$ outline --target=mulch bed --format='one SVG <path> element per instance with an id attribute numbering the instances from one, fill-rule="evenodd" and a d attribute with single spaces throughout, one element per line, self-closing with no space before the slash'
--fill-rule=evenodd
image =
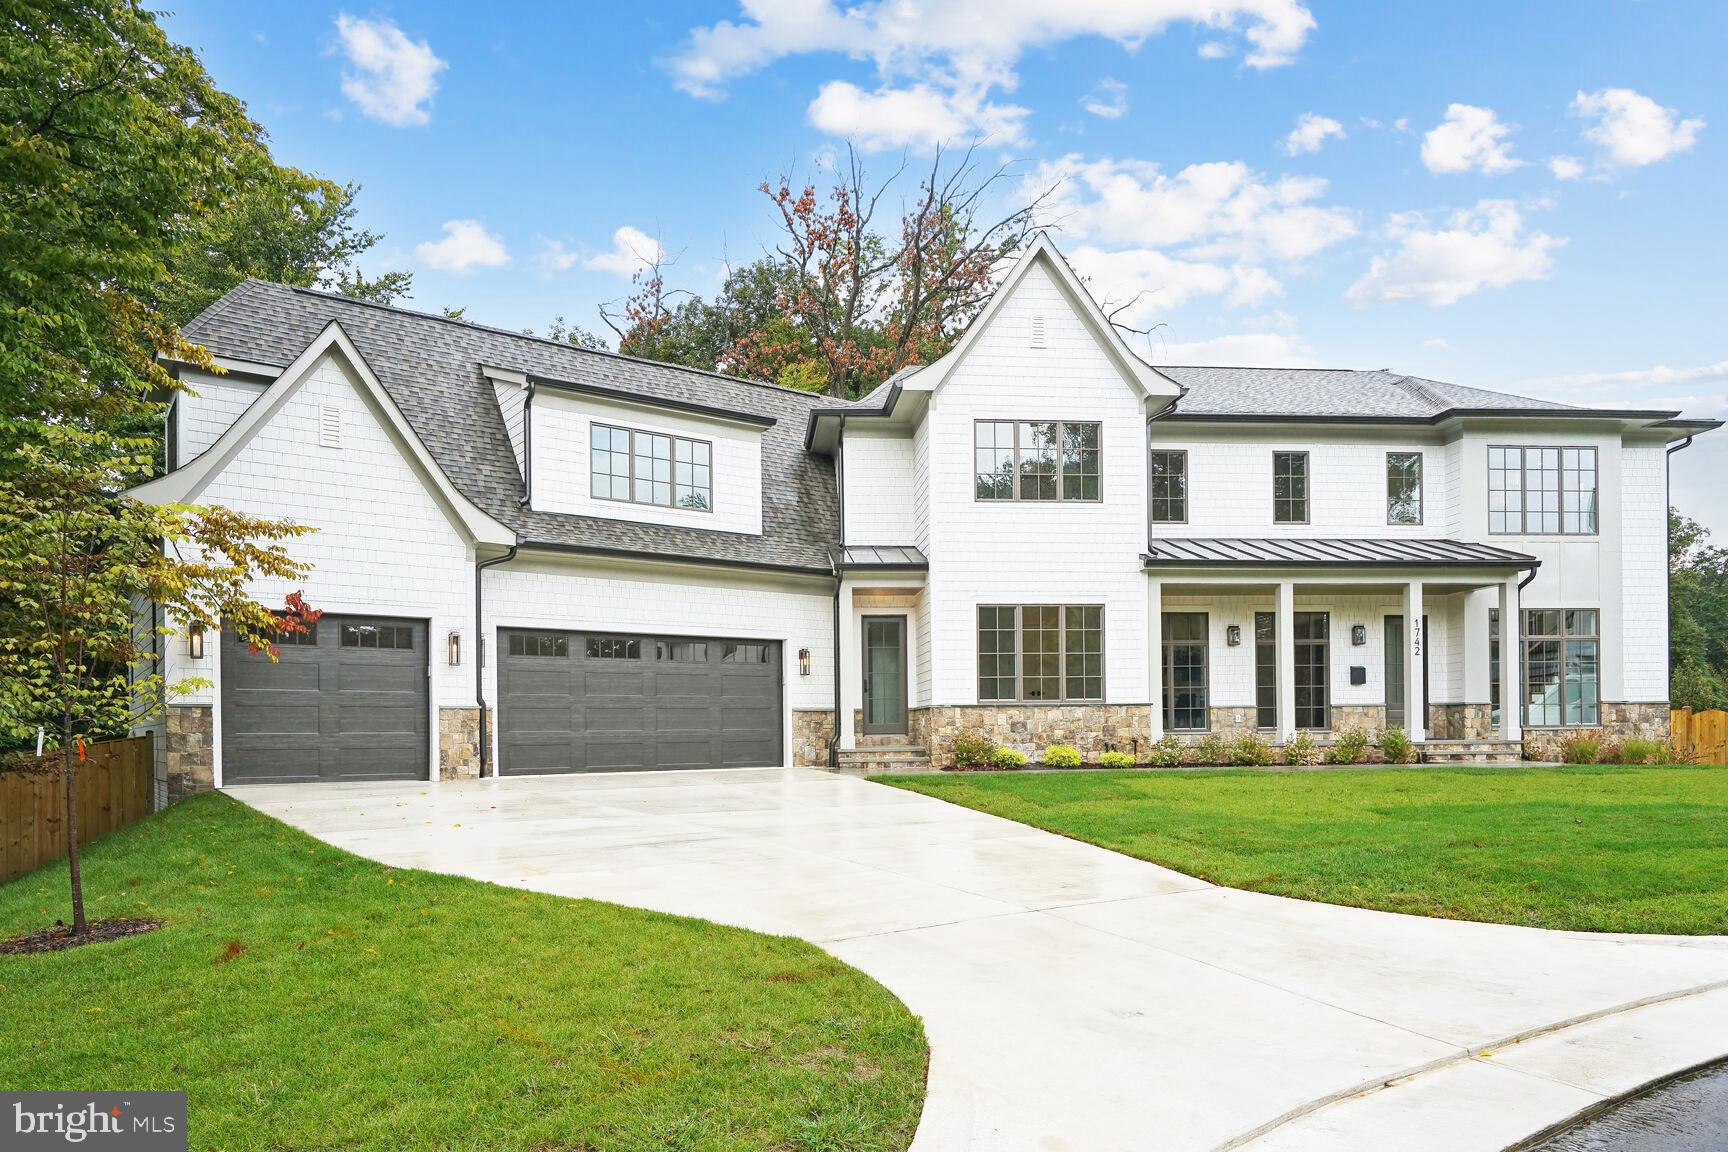
<path id="1" fill-rule="evenodd" d="M 0 955 L 26 954 L 59 951 L 91 944 L 106 942 L 152 931 L 162 927 L 162 920 L 116 917 L 88 923 L 85 933 L 76 935 L 62 923 L 57 923 L 52 927 L 25 934 L 0 942 Z"/>

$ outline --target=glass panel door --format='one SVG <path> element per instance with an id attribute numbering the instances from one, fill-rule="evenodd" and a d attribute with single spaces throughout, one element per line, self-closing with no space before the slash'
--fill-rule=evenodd
<path id="1" fill-rule="evenodd" d="M 1299 612 L 1293 614 L 1295 703 L 1296 727 L 1300 729 L 1325 730 L 1330 728 L 1329 703 L 1329 614 L 1325 612 Z"/>
<path id="2" fill-rule="evenodd" d="M 1203 731 L 1209 729 L 1207 658 L 1208 617 L 1203 613 L 1164 613 L 1163 618 L 1163 657 L 1165 722 L 1168 729 L 1184 731 Z"/>
<path id="3" fill-rule="evenodd" d="M 863 618 L 864 703 L 862 731 L 866 734 L 906 734 L 906 690 L 905 616 L 870 616 Z"/>

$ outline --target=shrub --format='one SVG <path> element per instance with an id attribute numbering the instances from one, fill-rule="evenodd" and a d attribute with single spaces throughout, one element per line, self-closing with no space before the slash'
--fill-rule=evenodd
<path id="1" fill-rule="evenodd" d="M 1399 764 L 1408 764 L 1415 763 L 1417 759 L 1415 746 L 1401 727 L 1391 727 L 1380 734 L 1378 746 L 1388 763 Z"/>
<path id="2" fill-rule="evenodd" d="M 953 753 L 956 765 L 963 767 L 982 767 L 991 765 L 996 748 L 995 744 L 978 733 L 960 733 L 953 740 Z"/>
<path id="3" fill-rule="evenodd" d="M 992 752 L 990 762 L 993 766 L 999 769 L 1012 769 L 1024 767 L 1028 759 L 1026 754 L 1009 747 L 997 747 Z"/>
<path id="4" fill-rule="evenodd" d="M 1593 733 L 1582 733 L 1566 737 L 1561 743 L 1561 758 L 1565 763 L 1578 765 L 1597 763 L 1600 755 L 1601 741 L 1598 735 Z"/>
<path id="5" fill-rule="evenodd" d="M 1101 754 L 1099 760 L 1101 767 L 1117 769 L 1134 767 L 1136 762 L 1134 757 L 1129 753 L 1113 750 L 1109 750 Z"/>
<path id="6" fill-rule="evenodd" d="M 1319 764 L 1321 760 L 1321 751 L 1310 733 L 1301 732 L 1286 744 L 1284 751 L 1286 764 L 1309 767 Z"/>
<path id="7" fill-rule="evenodd" d="M 1604 764 L 1619 764 L 1625 762 L 1622 760 L 1623 752 L 1621 742 L 1610 739 L 1604 739 L 1601 743 L 1598 750 L 1597 762 Z"/>
<path id="8" fill-rule="evenodd" d="M 1263 767 L 1271 765 L 1274 761 L 1273 750 L 1267 741 L 1255 733 L 1245 733 L 1236 739 L 1231 746 L 1230 754 L 1232 763 L 1239 766 L 1252 766 Z"/>
<path id="9" fill-rule="evenodd" d="M 1650 739 L 1633 738 L 1623 741 L 1620 746 L 1618 762 L 1626 764 L 1661 764 L 1668 763 L 1672 757 L 1670 746 L 1664 741 Z"/>
<path id="10" fill-rule="evenodd" d="M 1230 745 L 1222 737 L 1215 733 L 1208 733 L 1194 749 L 1194 758 L 1192 762 L 1202 765 L 1229 765 L 1232 761 L 1232 751 Z"/>
<path id="11" fill-rule="evenodd" d="M 1339 765 L 1350 765 L 1361 764 L 1366 761 L 1369 744 L 1369 738 L 1366 732 L 1357 728 L 1349 728 L 1340 733 L 1326 752 L 1325 761 L 1330 764 Z"/>
<path id="12" fill-rule="evenodd" d="M 1041 760 L 1045 766 L 1067 768 L 1078 767 L 1082 761 L 1081 755 L 1078 749 L 1071 745 L 1061 744 L 1053 744 L 1044 749 Z"/>
<path id="13" fill-rule="evenodd" d="M 1179 738 L 1172 734 L 1167 734 L 1154 744 L 1149 753 L 1149 760 L 1154 766 L 1168 768 L 1180 766 L 1183 762 L 1186 751 Z"/>

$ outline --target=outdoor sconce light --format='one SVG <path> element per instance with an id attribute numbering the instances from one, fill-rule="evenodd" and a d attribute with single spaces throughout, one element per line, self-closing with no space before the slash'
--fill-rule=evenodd
<path id="1" fill-rule="evenodd" d="M 188 629 L 187 640 L 189 657 L 194 660 L 202 660 L 205 655 L 205 631 L 203 626 L 195 624 Z"/>
<path id="2" fill-rule="evenodd" d="M 802 677 L 808 677 L 811 673 L 811 654 L 808 648 L 801 648 L 798 653 L 798 663 L 799 675 Z"/>
<path id="3" fill-rule="evenodd" d="M 1240 625 L 1232 624 L 1227 626 L 1226 633 L 1227 645 L 1232 647 L 1239 646 L 1241 642 L 1242 630 Z"/>
<path id="4" fill-rule="evenodd" d="M 461 662 L 461 635 L 459 631 L 453 630 L 448 634 L 448 664 L 453 667 L 459 666 Z"/>
<path id="5" fill-rule="evenodd" d="M 1364 624 L 1354 624 L 1351 630 L 1351 641 L 1353 646 L 1362 646 L 1366 644 L 1366 629 Z"/>

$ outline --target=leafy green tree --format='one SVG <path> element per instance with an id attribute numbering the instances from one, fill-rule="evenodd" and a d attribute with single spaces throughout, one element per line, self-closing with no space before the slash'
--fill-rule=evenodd
<path id="1" fill-rule="evenodd" d="M 1670 619 L 1671 703 L 1675 708 L 1688 707 L 1698 710 L 1728 709 L 1728 549 L 1709 544 L 1709 530 L 1670 508 Z"/>

